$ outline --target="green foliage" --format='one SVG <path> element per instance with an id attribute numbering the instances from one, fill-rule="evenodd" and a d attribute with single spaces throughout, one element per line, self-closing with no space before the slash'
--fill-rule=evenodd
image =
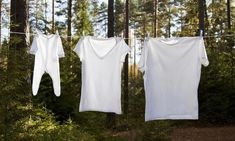
<path id="1" fill-rule="evenodd" d="M 231 49 L 216 46 L 216 48 L 214 47 L 208 48 L 208 56 L 210 60 L 210 64 L 208 68 L 203 68 L 202 73 L 200 87 L 199 92 L 200 112 L 200 116 L 201 120 L 202 120 L 214 123 L 217 122 L 221 123 L 228 122 L 234 122 L 234 116 L 235 118 L 234 110 L 235 112 L 234 103 L 235 99 L 234 92 L 235 94 L 234 75 L 234 66 L 232 65 L 235 60 L 234 56 L 232 54 Z M 216 44 L 220 46 L 220 43 Z M 213 44 L 212 42 L 211 45 Z M 234 50 L 233 53 L 234 55 Z"/>
<path id="2" fill-rule="evenodd" d="M 116 31 L 114 31 L 116 36 L 121 36 L 121 33 L 124 33 L 124 23 L 125 19 L 124 21 L 125 16 L 122 16 L 125 14 L 124 11 L 125 6 L 124 8 L 124 2 L 123 2 L 120 0 L 116 0 L 115 3 L 115 14 L 114 12 L 115 20 L 115 25 L 114 30 Z"/>
<path id="3" fill-rule="evenodd" d="M 95 30 L 96 31 L 98 35 L 106 36 L 107 35 L 108 17 L 108 11 L 107 13 L 108 8 L 107 4 L 104 2 L 102 2 L 99 7 L 98 10 L 97 16 L 96 23 L 97 24 Z"/>
<path id="4" fill-rule="evenodd" d="M 47 5 L 46 1 L 42 1 L 36 0 L 38 1 L 33 0 L 29 0 L 29 21 L 30 25 L 33 30 L 38 29 L 45 32 L 49 23 L 50 22 L 46 19 L 49 17 L 46 17 L 48 13 L 49 12 L 47 8 L 48 8 L 48 3 Z"/>
<path id="5" fill-rule="evenodd" d="M 81 1 L 76 1 L 76 3 L 74 7 L 75 15 L 74 22 L 77 36 L 81 37 L 80 36 L 92 34 L 93 28 L 91 22 L 89 18 L 89 14 L 88 9 L 89 1 L 87 0 L 79 0 Z"/>
<path id="6" fill-rule="evenodd" d="M 71 119 L 68 119 L 64 124 L 60 124 L 56 122 L 55 118 L 52 113 L 47 110 L 46 108 L 33 106 L 32 105 L 28 105 L 26 106 L 19 106 L 18 109 L 22 112 L 27 112 L 28 114 L 22 118 L 17 121 L 13 126 L 10 132 L 11 132 L 9 136 L 10 140 L 29 141 L 33 140 L 34 141 L 51 141 L 55 140 L 66 141 L 68 140 L 73 141 L 80 140 L 89 141 L 93 141 L 94 137 L 83 131 L 78 125 L 73 123 Z"/>

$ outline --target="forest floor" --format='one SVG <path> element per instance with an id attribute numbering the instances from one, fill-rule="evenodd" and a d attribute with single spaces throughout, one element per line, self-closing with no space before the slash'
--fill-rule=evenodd
<path id="1" fill-rule="evenodd" d="M 172 134 L 171 135 L 171 140 L 174 141 L 235 141 L 235 126 L 225 126 L 221 127 L 192 127 L 178 128 L 174 129 Z"/>
<path id="2" fill-rule="evenodd" d="M 167 135 L 163 138 L 162 139 L 159 135 L 157 139 L 150 139 L 151 141 L 155 140 L 177 141 L 235 141 L 235 125 L 222 125 L 218 126 L 214 125 L 206 126 L 199 125 L 191 126 L 186 126 L 182 125 L 184 126 L 179 126 L 173 127 L 172 131 Z M 118 132 L 114 134 L 111 135 L 114 137 L 121 137 L 120 140 L 121 141 L 130 141 L 143 140 L 143 139 L 139 139 L 140 134 L 141 136 L 141 131 L 139 130 L 131 130 L 133 131 L 128 131 Z M 148 138 L 147 136 L 144 140 Z"/>

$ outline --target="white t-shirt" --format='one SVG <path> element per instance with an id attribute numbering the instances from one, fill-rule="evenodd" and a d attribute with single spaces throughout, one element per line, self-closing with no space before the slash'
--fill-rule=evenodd
<path id="1" fill-rule="evenodd" d="M 99 39 L 91 36 L 81 37 L 74 50 L 80 58 L 80 60 L 82 63 L 82 87 L 80 105 L 79 112 L 86 111 L 91 111 L 112 112 L 118 114 L 122 114 L 121 107 L 121 72 L 122 64 L 126 55 L 130 50 L 129 48 L 122 38 L 114 37 L 106 39 Z"/>
<path id="2" fill-rule="evenodd" d="M 198 119 L 198 87 L 200 79 L 201 69 L 201 63 L 205 66 L 209 64 L 204 44 L 203 37 L 179 37 L 177 38 L 150 38 L 145 40 L 145 45 L 142 51 L 141 58 L 138 65 L 140 70 L 144 73 L 144 81 L 146 101 L 145 116 L 145 121 L 153 120 L 158 119 Z"/>

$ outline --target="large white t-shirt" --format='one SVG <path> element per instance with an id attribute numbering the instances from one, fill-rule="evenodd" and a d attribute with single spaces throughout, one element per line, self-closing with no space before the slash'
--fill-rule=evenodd
<path id="1" fill-rule="evenodd" d="M 144 73 L 144 83 L 146 100 L 145 117 L 145 121 L 160 119 L 198 119 L 198 87 L 200 79 L 201 69 L 201 63 L 205 66 L 209 65 L 203 39 L 202 37 L 178 37 L 176 38 L 149 38 L 145 40 L 144 47 L 142 53 L 141 58 L 138 65 L 140 70 Z"/>
<path id="2" fill-rule="evenodd" d="M 109 38 L 105 39 L 100 39 L 95 37 L 87 36 L 81 38 L 77 44 L 74 50 L 80 58 L 80 60 L 82 63 L 82 87 L 80 105 L 79 111 L 91 111 L 112 112 L 117 114 L 121 114 L 121 69 L 126 55 L 130 50 L 129 48 L 122 38 L 116 37 Z"/>

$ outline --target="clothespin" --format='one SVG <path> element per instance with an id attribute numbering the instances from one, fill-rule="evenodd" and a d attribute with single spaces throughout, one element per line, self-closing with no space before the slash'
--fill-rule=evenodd
<path id="1" fill-rule="evenodd" d="M 82 30 L 82 36 L 86 35 L 85 34 L 84 30 L 83 32 Z"/>
<path id="2" fill-rule="evenodd" d="M 35 34 L 39 34 L 40 32 L 37 28 Z"/>
<path id="3" fill-rule="evenodd" d="M 124 34 L 122 30 L 121 34 L 121 38 L 124 38 Z"/>
<path id="4" fill-rule="evenodd" d="M 57 29 L 56 31 L 56 35 L 59 35 L 59 33 Z"/>
<path id="5" fill-rule="evenodd" d="M 203 30 L 201 28 L 200 33 L 200 37 L 203 37 Z"/>
<path id="6" fill-rule="evenodd" d="M 149 39 L 150 35 L 149 31 L 148 33 L 147 31 L 146 37 L 147 41 Z"/>
<path id="7" fill-rule="evenodd" d="M 150 37 L 150 33 L 148 31 L 147 33 L 147 38 L 149 38 Z"/>

